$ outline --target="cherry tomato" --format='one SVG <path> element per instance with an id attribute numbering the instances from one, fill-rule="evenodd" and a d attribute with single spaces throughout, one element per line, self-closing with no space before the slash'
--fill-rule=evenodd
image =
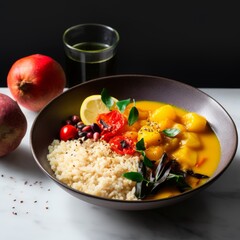
<path id="1" fill-rule="evenodd" d="M 112 138 L 111 138 L 109 142 L 111 149 L 117 153 L 122 155 L 127 154 L 133 155 L 135 152 L 135 142 L 131 139 L 121 135 L 117 136 L 116 136 Z"/>
<path id="2" fill-rule="evenodd" d="M 66 124 L 68 125 L 64 125 L 60 130 L 60 139 L 64 141 L 71 140 L 71 139 L 75 139 L 77 137 L 78 131 L 76 127 L 70 124 Z"/>
<path id="3" fill-rule="evenodd" d="M 122 114 L 117 110 L 113 110 L 107 113 L 99 114 L 97 118 L 97 122 L 99 126 L 101 129 L 101 139 L 102 139 L 108 142 L 113 136 L 118 135 L 127 123 L 127 120 L 123 114 Z"/>

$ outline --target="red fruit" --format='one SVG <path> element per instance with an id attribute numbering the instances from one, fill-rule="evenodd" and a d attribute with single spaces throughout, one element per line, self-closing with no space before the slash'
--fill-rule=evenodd
<path id="1" fill-rule="evenodd" d="M 64 126 L 60 129 L 60 140 L 66 141 L 69 140 L 75 139 L 77 137 L 78 131 L 76 127 L 70 124 L 68 124 Z"/>
<path id="2" fill-rule="evenodd" d="M 64 88 L 66 84 L 66 78 L 65 73 L 61 65 L 51 57 L 39 54 L 34 54 L 29 56 L 24 57 L 16 61 L 11 67 L 7 77 L 7 84 L 13 97 L 19 104 L 28 109 L 32 111 L 38 112 L 49 102 L 58 95 L 62 93 Z"/>
<path id="3" fill-rule="evenodd" d="M 27 121 L 25 116 L 16 101 L 15 101 L 7 95 L 3 94 L 0 93 L 0 157 L 4 156 L 16 149 L 18 147 L 26 133 L 27 127 Z"/>

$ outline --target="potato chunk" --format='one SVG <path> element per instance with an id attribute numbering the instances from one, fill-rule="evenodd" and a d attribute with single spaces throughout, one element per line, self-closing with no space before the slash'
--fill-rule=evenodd
<path id="1" fill-rule="evenodd" d="M 161 130 L 164 130 L 168 128 L 172 128 L 173 124 L 174 126 L 174 121 L 170 119 L 165 119 L 160 121 L 159 120 L 158 124 Z"/>
<path id="2" fill-rule="evenodd" d="M 182 124 L 178 123 L 174 123 L 172 127 L 173 128 L 179 129 L 180 131 L 180 133 L 182 133 L 186 131 L 186 127 Z"/>
<path id="3" fill-rule="evenodd" d="M 202 145 L 199 138 L 197 134 L 193 132 L 183 132 L 181 136 L 182 140 L 181 142 L 183 146 L 184 145 L 185 145 L 191 148 L 197 149 L 195 148 L 200 148 Z"/>
<path id="4" fill-rule="evenodd" d="M 175 120 L 177 115 L 176 116 L 175 108 L 174 110 L 173 106 L 166 104 L 168 105 L 164 105 L 159 108 L 158 108 L 154 111 L 153 112 L 150 117 L 150 120 L 153 121 L 157 122 L 161 122 L 161 121 L 166 119 Z"/>
<path id="5" fill-rule="evenodd" d="M 145 152 L 147 157 L 151 160 L 153 160 L 158 161 L 161 157 L 164 151 L 163 147 L 159 146 L 149 146 L 151 147 L 147 148 Z"/>
<path id="6" fill-rule="evenodd" d="M 178 148 L 179 146 L 179 142 L 181 141 L 177 138 L 167 138 L 163 139 L 165 140 L 164 148 L 166 152 L 171 152 Z"/>
<path id="7" fill-rule="evenodd" d="M 192 169 L 195 165 L 197 162 L 197 157 L 198 159 L 197 152 L 193 150 L 192 150 L 186 146 L 184 146 L 178 149 L 174 152 L 173 151 L 172 155 L 181 165 L 183 169 L 183 170 Z"/>
<path id="8" fill-rule="evenodd" d="M 204 130 L 205 128 L 207 123 L 206 119 L 202 116 L 198 114 L 193 112 L 189 112 L 182 117 L 182 121 L 188 131 L 199 132 L 205 131 Z"/>
<path id="9" fill-rule="evenodd" d="M 153 127 L 146 125 L 142 127 L 141 128 L 138 133 L 138 141 L 140 141 L 143 137 L 145 145 L 146 148 L 154 145 L 158 145 L 160 144 L 162 139 L 161 136 L 160 132 L 153 128 Z"/>

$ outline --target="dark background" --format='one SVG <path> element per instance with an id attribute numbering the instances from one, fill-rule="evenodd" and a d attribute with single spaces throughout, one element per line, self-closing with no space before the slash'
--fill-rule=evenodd
<path id="1" fill-rule="evenodd" d="M 38 53 L 49 55 L 56 60 L 65 68 L 62 35 L 65 29 L 73 25 L 90 22 L 106 24 L 118 30 L 121 38 L 118 51 L 118 73 L 135 73 L 155 75 L 170 78 L 199 87 L 240 87 L 240 75 L 239 71 L 240 59 L 240 6 L 239 1 L 231 1 L 215 0 L 203 1 L 155 0 L 141 1 L 131 0 L 127 1 L 107 0 L 44 0 L 40 1 L 26 0 L 5 0 L 0 3 L 1 42 L 0 49 L 0 86 L 6 86 L 6 77 L 9 70 L 14 61 L 27 55 Z"/>

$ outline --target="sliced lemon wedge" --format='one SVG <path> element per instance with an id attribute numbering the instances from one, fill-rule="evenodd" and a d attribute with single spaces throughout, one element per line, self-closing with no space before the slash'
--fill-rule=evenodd
<path id="1" fill-rule="evenodd" d="M 101 95 L 91 95 L 84 99 L 80 108 L 80 115 L 81 119 L 84 124 L 89 125 L 96 122 L 96 119 L 98 115 L 102 113 L 106 113 L 110 111 L 107 106 L 103 103 L 101 99 Z M 115 104 L 118 100 L 116 98 L 112 97 L 112 99 L 114 102 Z"/>

